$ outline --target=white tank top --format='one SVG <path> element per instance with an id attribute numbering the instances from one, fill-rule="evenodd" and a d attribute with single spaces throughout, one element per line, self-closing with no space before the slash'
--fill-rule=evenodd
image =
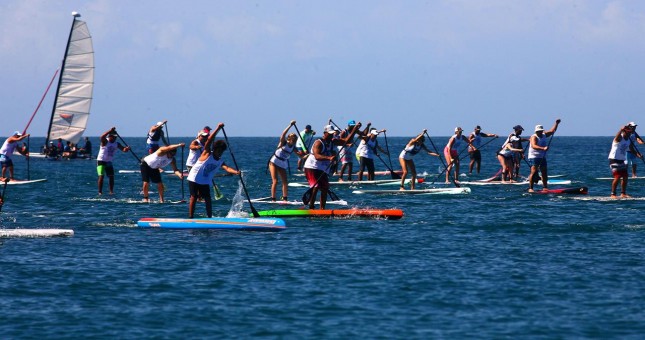
<path id="1" fill-rule="evenodd" d="M 285 145 L 277 149 L 276 150 L 270 160 L 270 162 L 283 169 L 286 169 L 288 166 L 288 161 L 295 147 L 295 143 L 293 146 L 289 146 L 289 144 L 285 144 Z"/>
<path id="2" fill-rule="evenodd" d="M 406 146 L 401 152 L 398 158 L 402 158 L 406 160 L 411 160 L 413 156 L 417 154 L 421 149 L 421 144 L 414 144 L 411 146 Z"/>
<path id="3" fill-rule="evenodd" d="M 534 149 L 530 144 L 529 147 L 529 151 L 528 158 L 531 159 L 540 158 L 544 158 L 546 153 L 545 150 L 538 150 Z M 544 133 L 541 138 L 535 134 L 533 135 L 537 137 L 537 145 L 543 147 L 547 146 L 548 142 L 548 137 Z"/>
<path id="4" fill-rule="evenodd" d="M 612 146 L 609 154 L 608 159 L 622 160 L 626 160 L 626 152 L 628 151 L 630 143 L 629 139 L 624 139 L 624 135 L 620 142 L 616 142 L 614 141 L 612 142 Z"/>
<path id="5" fill-rule="evenodd" d="M 110 162 L 113 160 L 115 153 L 118 147 L 118 143 L 116 141 L 112 142 L 108 141 L 105 146 L 100 146 L 99 152 L 97 157 L 97 161 Z"/>
<path id="6" fill-rule="evenodd" d="M 189 173 L 187 179 L 192 182 L 203 185 L 211 184 L 214 176 L 217 171 L 224 163 L 223 159 L 215 160 L 211 154 L 204 162 L 199 160 L 194 164 Z"/>
<path id="7" fill-rule="evenodd" d="M 162 156 L 158 156 L 156 151 L 143 159 L 144 162 L 148 164 L 149 167 L 153 169 L 158 169 L 166 166 L 170 164 L 174 158 L 170 158 L 166 155 Z"/>
<path id="8" fill-rule="evenodd" d="M 357 156 L 366 158 L 371 159 L 375 157 L 375 151 L 378 144 L 378 141 L 375 139 L 369 138 L 368 137 L 367 142 L 363 139 L 362 139 L 357 148 L 356 153 Z"/>
<path id="9" fill-rule="evenodd" d="M 305 162 L 304 168 L 316 169 L 324 171 L 328 171 L 330 167 L 330 160 L 324 160 L 318 161 L 314 156 L 312 152 L 307 158 Z M 325 156 L 332 156 L 332 142 L 330 141 L 326 143 L 321 139 L 319 139 L 322 145 L 321 154 Z M 314 144 L 315 146 L 315 141 Z"/>
<path id="10" fill-rule="evenodd" d="M 9 143 L 8 141 L 9 139 L 7 138 L 0 149 L 0 154 L 4 155 L 6 159 L 11 159 L 11 155 L 14 153 L 15 149 L 17 146 L 17 142 L 13 142 Z"/>
<path id="11" fill-rule="evenodd" d="M 201 147 L 197 150 L 190 149 L 188 157 L 186 161 L 186 165 L 192 167 L 197 161 L 201 155 L 204 149 L 204 145 L 198 140 L 200 139 L 195 139 L 199 145 Z"/>

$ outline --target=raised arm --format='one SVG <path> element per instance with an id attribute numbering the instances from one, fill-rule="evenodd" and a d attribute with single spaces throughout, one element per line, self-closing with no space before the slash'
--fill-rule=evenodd
<path id="1" fill-rule="evenodd" d="M 555 122 L 554 126 L 548 131 L 545 132 L 545 134 L 547 137 L 552 135 L 556 132 L 559 125 L 561 121 L 560 119 L 557 119 Z"/>

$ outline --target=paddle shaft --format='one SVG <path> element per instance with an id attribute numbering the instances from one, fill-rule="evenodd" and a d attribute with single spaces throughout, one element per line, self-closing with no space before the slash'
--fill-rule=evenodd
<path id="1" fill-rule="evenodd" d="M 184 182 L 184 150 L 185 146 L 182 146 L 181 159 L 181 189 L 182 201 L 185 201 Z"/>
<path id="2" fill-rule="evenodd" d="M 259 213 L 257 211 L 253 206 L 248 192 L 242 176 L 242 172 L 240 171 L 239 177 L 249 205 L 254 217 L 260 217 Z M 226 133 L 224 127 L 221 128 L 222 132 L 224 136 L 228 147 L 226 148 L 228 149 L 234 164 L 237 171 L 239 171 L 239 167 L 234 156 L 231 146 Z"/>
<path id="3" fill-rule="evenodd" d="M 1 200 L 0 207 L 0 212 L 2 209 L 2 205 L 3 207 L 6 192 L 7 186 L 8 181 L 5 178 L 5 182 L 4 182 L 2 194 L 0 196 L 0 202 Z"/>
<path id="4" fill-rule="evenodd" d="M 393 169 L 393 165 L 392 165 L 390 153 L 388 141 L 386 132 L 384 131 L 383 130 L 384 138 L 385 140 L 387 153 L 388 159 L 390 165 L 390 169 Z M 392 170 L 392 176 L 394 179 L 394 174 Z"/>
<path id="5" fill-rule="evenodd" d="M 132 149 L 117 132 L 116 134 L 121 141 L 127 147 L 128 147 L 131 153 L 139 163 L 141 163 L 141 159 L 136 155 Z"/>

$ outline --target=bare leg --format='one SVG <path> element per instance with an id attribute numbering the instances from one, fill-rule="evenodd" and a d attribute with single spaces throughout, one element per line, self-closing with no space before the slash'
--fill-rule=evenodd
<path id="1" fill-rule="evenodd" d="M 149 182 L 143 182 L 143 189 L 142 187 L 143 194 L 143 198 L 144 202 L 149 202 Z"/>
<path id="2" fill-rule="evenodd" d="M 161 182 L 157 183 L 158 191 L 159 193 L 160 203 L 164 203 L 164 187 L 162 182 L 160 181 Z"/>
<path id="3" fill-rule="evenodd" d="M 98 194 L 101 195 L 102 195 L 102 189 L 104 180 L 104 176 L 103 175 L 99 175 L 98 178 Z"/>
<path id="4" fill-rule="evenodd" d="M 407 176 L 408 173 L 407 162 L 404 158 L 399 158 L 399 162 L 402 169 L 401 182 L 400 186 L 400 190 L 405 190 L 404 183 L 405 185 L 405 180 Z"/>

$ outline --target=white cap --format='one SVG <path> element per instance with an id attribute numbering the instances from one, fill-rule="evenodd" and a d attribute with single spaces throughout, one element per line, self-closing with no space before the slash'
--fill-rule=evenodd
<path id="1" fill-rule="evenodd" d="M 634 122 L 631 122 L 626 126 L 631 127 L 635 127 L 638 125 Z"/>
<path id="2" fill-rule="evenodd" d="M 460 127 L 456 127 L 454 130 L 455 132 L 462 131 L 464 130 Z"/>
<path id="3" fill-rule="evenodd" d="M 377 129 L 371 129 L 370 134 L 374 135 L 378 135 L 379 133 Z"/>
<path id="4" fill-rule="evenodd" d="M 540 131 L 544 131 L 544 129 L 542 125 L 536 125 L 535 128 L 535 132 Z"/>
<path id="5" fill-rule="evenodd" d="M 209 134 L 203 130 L 199 130 L 197 136 L 197 137 L 204 136 L 208 136 Z"/>
<path id="6" fill-rule="evenodd" d="M 332 125 L 326 125 L 323 129 L 324 132 L 332 134 L 340 132 Z"/>
<path id="7" fill-rule="evenodd" d="M 21 134 L 19 131 L 14 131 L 13 135 L 16 136 L 22 136 L 22 132 Z"/>
<path id="8" fill-rule="evenodd" d="M 159 122 L 158 121 L 156 125 L 159 126 L 163 125 L 164 123 L 160 121 Z"/>

